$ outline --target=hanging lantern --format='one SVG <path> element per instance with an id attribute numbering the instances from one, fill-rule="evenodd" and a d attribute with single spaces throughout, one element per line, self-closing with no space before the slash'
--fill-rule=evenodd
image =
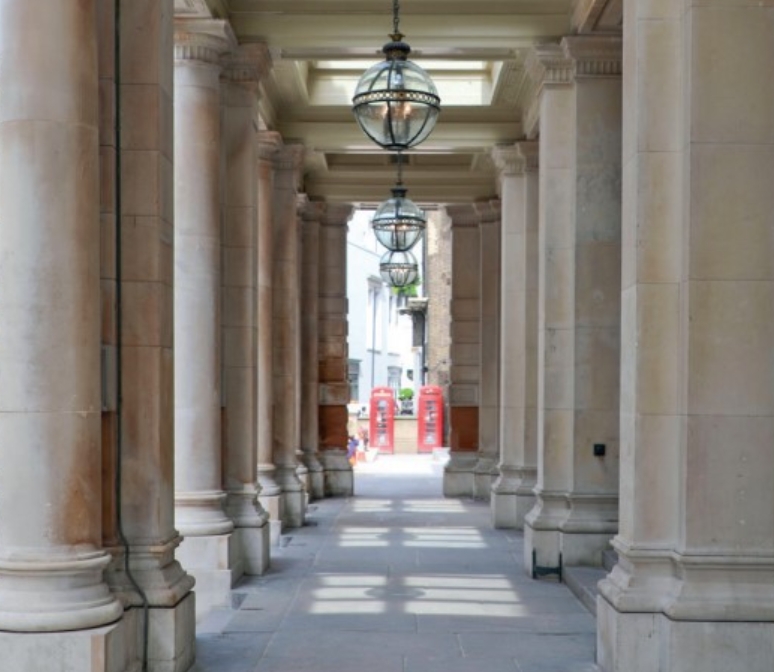
<path id="1" fill-rule="evenodd" d="M 380 274 L 383 280 L 389 285 L 393 287 L 400 288 L 408 286 L 414 283 L 418 280 L 418 264 L 413 254 L 408 251 L 388 251 L 382 257 L 380 261 Z"/>
<path id="2" fill-rule="evenodd" d="M 398 252 L 407 251 L 413 247 L 422 235 L 426 227 L 426 217 L 422 210 L 406 197 L 407 191 L 402 184 L 402 174 L 403 156 L 399 152 L 397 157 L 398 169 L 397 184 L 392 190 L 392 197 L 378 206 L 371 224 L 378 242 L 389 250 Z"/>
<path id="3" fill-rule="evenodd" d="M 399 31 L 399 0 L 393 0 L 393 32 L 390 36 L 391 41 L 382 47 L 386 60 L 371 67 L 362 75 L 357 85 L 353 99 L 353 111 L 360 126 L 367 136 L 384 149 L 400 151 L 415 147 L 427 138 L 435 126 L 440 109 L 440 98 L 431 77 L 419 66 L 407 59 L 411 50 L 409 45 L 402 41 L 403 36 Z"/>

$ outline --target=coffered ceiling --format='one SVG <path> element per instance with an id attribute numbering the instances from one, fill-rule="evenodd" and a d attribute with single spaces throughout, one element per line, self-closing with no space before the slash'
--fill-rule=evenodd
<path id="1" fill-rule="evenodd" d="M 442 98 L 442 112 L 431 138 L 409 153 L 404 179 L 413 200 L 428 204 L 466 201 L 494 196 L 496 183 L 490 153 L 493 146 L 512 143 L 522 137 L 521 119 L 526 88 L 523 64 L 531 45 L 559 40 L 564 35 L 581 32 L 620 32 L 622 0 L 400 0 L 400 27 L 412 49 L 411 58 L 430 73 Z M 267 128 L 279 131 L 287 142 L 302 142 L 306 148 L 305 190 L 311 197 L 373 204 L 387 197 L 396 173 L 393 157 L 366 140 L 351 114 L 350 101 L 358 78 L 367 67 L 384 58 L 380 51 L 392 28 L 392 0 L 176 0 L 176 16 L 228 18 L 240 43 L 263 42 L 269 46 L 274 66 L 262 86 L 261 118 Z"/>

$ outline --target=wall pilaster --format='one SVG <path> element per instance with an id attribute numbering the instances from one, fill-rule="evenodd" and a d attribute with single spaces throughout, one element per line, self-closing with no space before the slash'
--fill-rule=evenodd
<path id="1" fill-rule="evenodd" d="M 538 211 L 538 143 L 525 141 L 512 146 L 496 148 L 492 155 L 500 172 L 500 195 L 502 207 L 500 360 L 500 447 L 497 479 L 492 487 L 492 519 L 495 527 L 523 529 L 524 515 L 533 507 L 537 468 L 537 349 Z"/>
<path id="2" fill-rule="evenodd" d="M 233 541 L 237 565 L 233 574 L 262 574 L 269 566 L 269 534 L 268 515 L 258 502 L 257 465 L 257 290 L 256 286 L 258 158 L 255 119 L 257 113 L 259 82 L 270 66 L 270 57 L 266 45 L 253 44 L 240 47 L 225 59 L 221 85 L 223 109 L 224 195 L 225 204 L 222 231 L 222 352 L 224 415 L 223 442 L 224 488 L 227 494 L 226 509 L 235 526 Z"/>
<path id="3" fill-rule="evenodd" d="M 473 204 L 447 206 L 446 211 L 452 222 L 452 281 L 450 335 L 449 431 L 450 439 L 450 459 L 445 468 L 443 488 L 445 496 L 473 496 L 475 489 L 475 470 L 478 460 L 480 383 L 480 316 L 481 268 L 479 214 Z"/>
<path id="4" fill-rule="evenodd" d="M 327 204 L 321 224 L 319 246 L 319 343 L 318 358 L 319 380 L 319 440 L 320 458 L 325 470 L 325 494 L 335 496 L 348 496 L 353 493 L 354 485 L 352 468 L 347 459 L 348 418 L 347 405 L 349 400 L 348 361 L 347 285 L 346 280 L 347 258 L 347 223 L 352 213 L 351 204 Z"/>
<path id="5" fill-rule="evenodd" d="M 599 588 L 598 664 L 606 672 L 649 672 L 657 670 L 766 670 L 771 667 L 771 642 L 774 635 L 774 566 L 772 489 L 774 418 L 774 278 L 770 250 L 774 196 L 770 178 L 774 161 L 774 128 L 772 116 L 774 52 L 770 38 L 774 7 L 733 3 L 647 7 L 646 3 L 626 2 L 624 17 L 624 76 L 621 453 L 621 527 L 613 543 L 620 560 Z"/>
<path id="6" fill-rule="evenodd" d="M 273 201 L 273 370 L 273 457 L 276 468 L 276 479 L 281 489 L 280 516 L 283 528 L 303 526 L 306 507 L 305 489 L 296 472 L 299 466 L 297 452 L 300 448 L 300 405 L 301 401 L 300 364 L 301 351 L 300 278 L 300 229 L 297 208 L 298 189 L 303 165 L 304 149 L 302 145 L 286 145 L 276 153 Z"/>
<path id="7" fill-rule="evenodd" d="M 478 447 L 478 459 L 474 473 L 474 496 L 479 499 L 490 500 L 493 481 L 497 474 L 500 448 L 499 416 L 500 382 L 500 294 L 501 202 L 496 201 L 475 203 L 479 215 L 480 259 L 480 312 L 479 329 L 480 365 Z"/>

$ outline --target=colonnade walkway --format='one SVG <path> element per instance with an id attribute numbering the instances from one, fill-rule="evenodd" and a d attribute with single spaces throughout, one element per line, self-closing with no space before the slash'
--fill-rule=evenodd
<path id="1" fill-rule="evenodd" d="M 197 672 L 481 672 L 594 672 L 595 620 L 565 586 L 550 578 L 534 582 L 523 570 L 521 533 L 491 529 L 488 503 L 444 498 L 441 491 L 440 465 L 427 456 L 380 456 L 375 463 L 356 467 L 355 497 L 311 502 L 306 527 L 288 531 L 272 558 L 272 568 L 265 576 L 246 579 L 233 590 L 233 608 L 212 612 L 197 629 Z"/>

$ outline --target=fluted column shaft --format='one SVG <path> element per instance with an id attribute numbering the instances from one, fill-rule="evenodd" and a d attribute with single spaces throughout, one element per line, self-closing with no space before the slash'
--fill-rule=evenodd
<path id="1" fill-rule="evenodd" d="M 98 77 L 95 0 L 66 0 L 53 4 L 40 0 L 22 3 L 0 3 L 0 180 L 0 327 L 0 465 L 0 629 L 33 632 L 94 628 L 120 619 L 124 609 L 109 592 L 102 574 L 110 559 L 102 549 L 100 427 L 100 334 Z M 30 32 L 36 26 L 43 32 L 36 38 L 33 59 L 30 50 Z"/>
<path id="2" fill-rule="evenodd" d="M 497 479 L 492 488 L 492 519 L 495 527 L 522 529 L 524 517 L 534 503 L 533 491 L 536 476 L 537 420 L 536 406 L 537 398 L 537 227 L 538 217 L 537 142 L 522 142 L 510 147 L 500 148 L 495 152 L 495 159 L 500 170 L 500 188 L 502 208 L 501 278 L 500 371 L 500 460 Z"/>
<path id="3" fill-rule="evenodd" d="M 273 421 L 273 454 L 277 481 L 282 489 L 280 512 L 283 527 L 298 527 L 302 525 L 305 513 L 304 488 L 296 472 L 298 466 L 297 451 L 300 447 L 300 231 L 297 211 L 297 183 L 303 157 L 303 146 L 292 145 L 283 147 L 277 154 L 274 189 L 273 220 L 273 383 L 274 406 Z"/>

